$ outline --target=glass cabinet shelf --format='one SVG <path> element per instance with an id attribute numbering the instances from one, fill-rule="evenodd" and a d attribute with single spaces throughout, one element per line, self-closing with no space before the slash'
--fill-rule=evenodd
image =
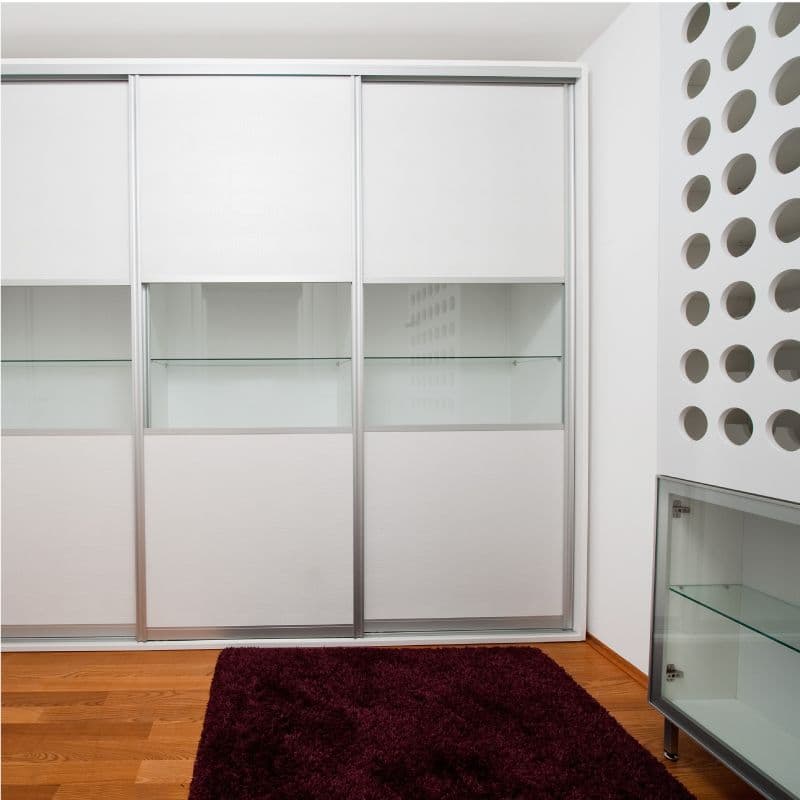
<path id="1" fill-rule="evenodd" d="M 747 628 L 795 651 L 800 653 L 800 607 L 783 601 L 770 595 L 741 584 L 719 584 L 715 585 L 670 585 L 670 591 Z"/>
<path id="2" fill-rule="evenodd" d="M 131 364 L 131 359 L 2 359 L 2 365 L 19 366 L 30 366 L 34 367 L 38 365 L 49 366 L 68 365 L 117 366 L 121 364 L 127 365 Z"/>
<path id="3" fill-rule="evenodd" d="M 364 287 L 364 387 L 365 423 L 371 428 L 402 426 L 558 426 L 563 424 L 564 361 L 564 292 L 562 284 L 434 284 L 372 284 Z"/>
<path id="4" fill-rule="evenodd" d="M 5 286 L 2 293 L 2 421 L 4 430 L 79 430 L 130 431 L 132 427 L 132 404 L 130 288 L 126 286 Z"/>
<path id="5" fill-rule="evenodd" d="M 337 365 L 349 365 L 351 361 L 350 356 L 341 356 L 337 357 L 223 357 L 205 358 L 201 357 L 183 358 L 164 358 L 154 357 L 150 359 L 151 363 L 166 366 L 210 367 L 219 366 L 246 367 L 250 366 L 259 367 L 263 366 L 312 362 L 333 362 Z"/>
<path id="6" fill-rule="evenodd" d="M 503 361 L 515 366 L 528 362 L 534 362 L 541 359 L 550 360 L 560 360 L 564 357 L 560 355 L 471 355 L 435 355 L 429 356 L 419 355 L 417 356 L 366 356 L 365 361 L 392 361 L 429 362 L 433 363 L 459 361 Z"/>
<path id="7" fill-rule="evenodd" d="M 351 285 L 342 283 L 205 283 L 201 284 L 151 284 L 148 288 L 148 427 L 159 429 L 287 429 L 348 428 L 352 425 L 351 314 Z"/>

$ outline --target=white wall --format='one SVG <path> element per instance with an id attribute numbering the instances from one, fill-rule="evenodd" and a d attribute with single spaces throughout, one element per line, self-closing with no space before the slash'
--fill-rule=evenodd
<path id="1" fill-rule="evenodd" d="M 632 4 L 582 56 L 590 71 L 591 289 L 591 392 L 588 631 L 643 671 L 648 666 L 657 437 L 657 325 L 659 140 L 659 13 L 657 4 Z"/>

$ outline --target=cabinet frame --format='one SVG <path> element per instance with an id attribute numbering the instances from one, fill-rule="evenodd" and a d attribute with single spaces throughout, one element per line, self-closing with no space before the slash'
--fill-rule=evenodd
<path id="1" fill-rule="evenodd" d="M 657 532 L 654 556 L 652 612 L 648 691 L 648 701 L 664 718 L 664 757 L 671 761 L 678 761 L 679 730 L 686 733 L 748 783 L 771 800 L 794 800 L 794 796 L 749 762 L 737 751 L 713 734 L 664 696 L 660 689 L 661 676 L 668 674 L 664 656 L 667 613 L 669 565 L 669 522 L 672 511 L 669 505 L 670 490 L 674 490 L 684 496 L 709 491 L 731 499 L 731 509 L 745 510 L 750 504 L 767 505 L 786 510 L 787 515 L 797 512 L 797 504 L 788 501 L 758 496 L 734 490 L 661 475 L 657 479 L 655 523 Z"/>
<path id="2" fill-rule="evenodd" d="M 244 75 L 272 76 L 303 75 L 351 77 L 355 101 L 355 258 L 352 287 L 352 412 L 354 512 L 353 549 L 354 576 L 353 597 L 354 613 L 353 638 L 363 644 L 408 643 L 419 641 L 564 641 L 585 639 L 588 505 L 588 109 L 585 66 L 564 62 L 509 62 L 346 60 L 313 61 L 228 59 L 212 60 L 144 59 L 131 60 L 3 59 L 3 81 L 128 81 L 129 93 L 130 256 L 132 359 L 137 604 L 136 641 L 110 643 L 120 647 L 154 647 L 160 644 L 155 630 L 149 632 L 146 620 L 144 450 L 147 379 L 147 296 L 140 272 L 137 143 L 137 85 L 139 76 Z M 414 81 L 545 84 L 562 86 L 566 92 L 565 257 L 564 277 L 529 279 L 538 283 L 556 282 L 564 285 L 565 362 L 563 374 L 563 426 L 565 442 L 564 507 L 564 617 L 561 631 L 518 630 L 516 625 L 503 626 L 494 620 L 476 626 L 471 632 L 364 634 L 364 484 L 363 333 L 363 230 L 361 140 L 361 81 Z M 249 628 L 203 629 L 170 632 L 176 637 L 190 636 L 197 647 L 231 639 L 250 642 L 256 632 Z M 10 643 L 8 649 L 54 649 L 66 643 L 56 640 Z M 501 275 L 485 279 L 462 277 L 458 282 L 505 282 Z M 295 636 L 325 636 L 326 630 L 295 631 Z M 207 429 L 202 434 L 247 433 L 243 430 Z M 291 633 L 266 628 L 257 635 L 283 636 Z M 60 431 L 38 431 L 36 435 L 61 435 Z M 513 430 L 520 427 L 499 425 L 489 429 Z M 419 276 L 391 282 L 420 282 Z M 454 426 L 458 429 L 481 429 L 485 426 Z M 236 276 L 224 276 L 224 282 L 237 282 Z M 521 283 L 527 279 L 516 276 L 507 281 Z M 275 433 L 292 433 L 294 429 L 275 429 Z M 149 429 L 147 435 L 167 434 Z M 425 430 L 438 430 L 440 426 L 424 426 Z M 197 275 L 192 280 L 201 281 L 209 277 Z M 308 643 L 331 641 L 317 638 Z M 70 646 L 83 647 L 76 639 Z M 251 283 L 252 275 L 240 279 Z"/>

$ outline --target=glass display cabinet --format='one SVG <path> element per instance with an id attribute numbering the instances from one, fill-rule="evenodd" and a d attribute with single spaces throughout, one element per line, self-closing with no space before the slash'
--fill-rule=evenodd
<path id="1" fill-rule="evenodd" d="M 395 426 L 560 425 L 563 420 L 563 284 L 522 283 L 514 284 L 477 283 L 471 284 L 422 283 L 418 284 L 370 284 L 364 288 L 365 422 L 368 429 L 383 429 Z"/>
<path id="2" fill-rule="evenodd" d="M 2 293 L 2 426 L 5 431 L 74 430 L 83 431 L 131 431 L 132 420 L 130 290 L 128 286 L 4 286 Z"/>
<path id="3" fill-rule="evenodd" d="M 149 401 L 147 427 L 159 429 L 207 429 L 338 428 L 351 426 L 351 286 L 346 283 L 169 283 L 149 285 L 147 292 L 149 313 L 148 374 Z"/>
<path id="4" fill-rule="evenodd" d="M 800 797 L 800 505 L 669 478 L 661 478 L 659 484 L 653 630 L 650 672 L 650 701 L 665 717 L 665 756 L 676 760 L 678 730 L 684 730 L 766 796 L 783 800 Z"/>

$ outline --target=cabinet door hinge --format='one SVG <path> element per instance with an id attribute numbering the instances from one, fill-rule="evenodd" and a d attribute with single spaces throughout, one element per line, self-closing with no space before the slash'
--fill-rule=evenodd
<path id="1" fill-rule="evenodd" d="M 681 518 L 682 515 L 686 515 L 690 514 L 690 507 L 684 504 L 684 502 L 679 499 L 673 500 L 672 509 L 672 518 Z"/>
<path id="2" fill-rule="evenodd" d="M 685 677 L 683 670 L 677 668 L 674 663 L 669 663 L 666 667 L 666 678 L 667 682 L 671 682 L 677 679 Z"/>

